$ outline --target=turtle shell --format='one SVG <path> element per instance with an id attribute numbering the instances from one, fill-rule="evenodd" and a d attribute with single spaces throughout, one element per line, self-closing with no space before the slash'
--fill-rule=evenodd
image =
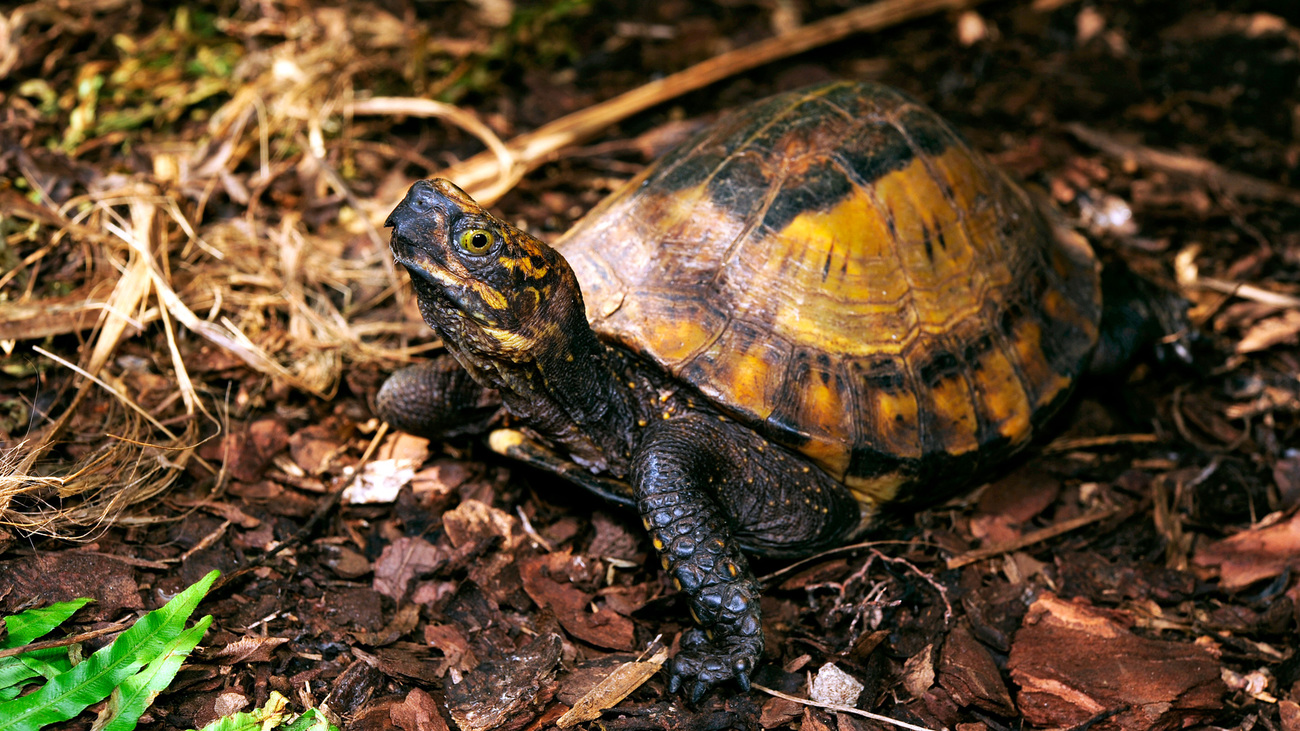
<path id="1" fill-rule="evenodd" d="M 775 96 L 740 110 L 662 158 L 584 218 L 557 245 L 579 278 L 590 323 L 599 335 L 651 360 L 769 438 L 804 454 L 869 502 L 892 500 L 901 485 L 929 477 L 975 473 L 1021 447 L 1070 391 L 1095 345 L 1101 306 L 1097 263 L 1086 241 L 1056 231 L 1036 204 L 932 111 L 898 91 L 871 83 L 836 83 Z"/>

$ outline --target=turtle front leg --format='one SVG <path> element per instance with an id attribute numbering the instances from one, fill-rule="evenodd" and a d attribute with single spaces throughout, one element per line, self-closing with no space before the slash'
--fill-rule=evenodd
<path id="1" fill-rule="evenodd" d="M 745 690 L 764 649 L 758 584 L 741 550 L 786 557 L 803 555 L 834 545 L 858 528 L 858 507 L 848 490 L 805 462 L 732 422 L 701 413 L 653 424 L 633 459 L 632 476 L 639 511 L 663 565 L 681 591 L 688 595 L 692 615 L 699 626 L 684 632 L 680 651 L 671 663 L 669 688 L 674 692 L 686 684 L 689 699 L 696 701 L 713 685 L 732 678 Z"/>
<path id="2" fill-rule="evenodd" d="M 436 439 L 485 432 L 493 418 L 501 408 L 501 398 L 495 390 L 485 388 L 474 381 L 450 354 L 444 355 L 398 370 L 387 379 L 376 396 L 376 413 L 394 427 L 411 434 Z"/>

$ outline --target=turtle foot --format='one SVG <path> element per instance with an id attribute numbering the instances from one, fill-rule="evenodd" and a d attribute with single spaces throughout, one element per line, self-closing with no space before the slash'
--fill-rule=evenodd
<path id="1" fill-rule="evenodd" d="M 763 644 L 761 636 L 728 636 L 716 642 L 708 639 L 704 631 L 692 627 L 683 634 L 681 649 L 671 663 L 669 682 L 669 691 L 674 693 L 683 688 L 690 703 L 696 703 L 715 685 L 734 679 L 742 690 L 748 691 L 750 687 L 750 675 L 762 654 Z"/>

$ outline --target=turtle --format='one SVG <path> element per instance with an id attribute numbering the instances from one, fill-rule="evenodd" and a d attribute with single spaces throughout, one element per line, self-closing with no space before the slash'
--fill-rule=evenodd
<path id="1" fill-rule="evenodd" d="M 493 215 L 448 180 L 418 180 L 387 219 L 393 256 L 409 272 L 422 317 L 442 339 L 447 354 L 391 375 L 376 397 L 377 412 L 398 428 L 425 436 L 487 428 L 502 405 L 513 427 L 492 432 L 492 449 L 548 470 L 639 514 L 664 569 L 687 597 L 693 620 L 669 666 L 669 688 L 697 700 L 714 685 L 734 679 L 745 690 L 764 649 L 758 584 L 745 555 L 793 559 L 844 544 L 868 531 L 884 506 L 934 503 L 982 480 L 1027 446 L 1069 397 L 1099 342 L 1102 299 L 1098 260 L 1087 241 L 991 163 L 935 112 L 901 91 L 871 82 L 841 81 L 779 94 L 738 110 L 671 151 L 602 202 L 552 246 Z"/>

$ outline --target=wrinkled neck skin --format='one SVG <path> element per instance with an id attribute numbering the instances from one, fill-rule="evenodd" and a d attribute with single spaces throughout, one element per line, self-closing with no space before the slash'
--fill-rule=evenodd
<path id="1" fill-rule="evenodd" d="M 509 412 L 537 435 L 568 453 L 574 461 L 593 471 L 621 478 L 627 475 L 632 447 L 634 408 L 630 391 L 615 371 L 618 364 L 589 327 L 576 280 L 558 252 L 554 254 L 566 274 L 526 322 L 513 323 L 506 334 L 465 317 L 453 306 L 437 286 L 414 277 L 423 319 L 438 332 L 449 351 L 479 384 L 499 391 Z"/>

